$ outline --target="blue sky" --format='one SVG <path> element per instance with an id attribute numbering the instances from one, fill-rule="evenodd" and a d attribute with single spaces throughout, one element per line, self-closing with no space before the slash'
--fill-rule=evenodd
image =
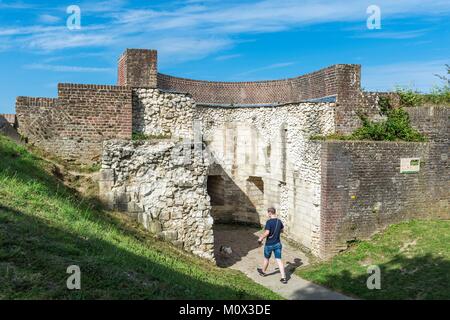
<path id="1" fill-rule="evenodd" d="M 204 0 L 142 1 L 111 0 L 102 1 L 0 1 L 0 109 L 0 113 L 13 113 L 16 95 L 55 97 L 57 82 L 115 84 L 117 59 L 125 48 L 150 48 L 159 50 L 159 71 L 177 76 L 209 80 L 238 81 L 273 79 L 297 76 L 336 63 L 356 63 L 362 65 L 362 86 L 367 90 L 392 90 L 396 85 L 413 87 L 425 92 L 441 82 L 434 74 L 445 74 L 444 64 L 450 64 L 450 0 L 397 0 L 295 1 L 291 0 L 235 1 Z M 381 8 L 381 30 L 371 30 L 366 27 L 367 7 L 373 4 Z M 69 5 L 78 5 L 81 10 L 81 30 L 69 30 L 65 24 L 69 15 L 65 12 Z"/>

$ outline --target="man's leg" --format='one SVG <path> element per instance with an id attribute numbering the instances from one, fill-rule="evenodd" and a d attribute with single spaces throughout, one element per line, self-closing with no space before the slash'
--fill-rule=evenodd
<path id="1" fill-rule="evenodd" d="M 264 258 L 262 271 L 265 272 L 266 272 L 267 269 L 269 264 L 269 259 L 265 258 Z"/>
<path id="2" fill-rule="evenodd" d="M 282 247 L 281 243 L 280 243 L 276 245 L 275 248 L 274 252 L 276 261 L 278 265 L 281 274 L 281 278 L 283 279 L 286 279 L 286 277 L 284 265 L 281 259 L 282 251 Z"/>
<path id="3" fill-rule="evenodd" d="M 281 259 L 276 259 L 276 261 L 278 265 L 281 275 L 282 279 L 286 279 L 286 277 L 284 265 Z"/>
<path id="4" fill-rule="evenodd" d="M 267 275 L 265 273 L 267 269 L 269 264 L 269 260 L 271 255 L 271 247 L 267 246 L 265 246 L 264 249 L 264 258 L 263 262 L 262 269 L 257 268 L 258 273 L 262 276 L 263 276 Z"/>

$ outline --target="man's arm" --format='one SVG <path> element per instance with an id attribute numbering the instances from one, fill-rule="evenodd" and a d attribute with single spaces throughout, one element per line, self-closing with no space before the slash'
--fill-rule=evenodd
<path id="1" fill-rule="evenodd" d="M 258 240 L 258 242 L 262 242 L 270 233 L 270 232 L 269 230 L 265 230 L 264 232 Z"/>

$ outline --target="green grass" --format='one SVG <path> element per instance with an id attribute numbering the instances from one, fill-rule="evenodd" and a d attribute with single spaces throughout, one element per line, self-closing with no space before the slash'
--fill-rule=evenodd
<path id="1" fill-rule="evenodd" d="M 281 299 L 278 295 L 258 285 L 239 272 L 220 268 L 157 240 L 121 214 L 104 211 L 91 200 L 85 199 L 60 183 L 49 172 L 50 164 L 0 135 L 0 299 Z M 78 265 L 81 269 L 81 291 L 71 291 L 66 288 L 67 277 L 66 270 L 69 265 Z"/>
<path id="2" fill-rule="evenodd" d="M 450 220 L 414 220 L 391 226 L 382 233 L 375 236 L 369 241 L 360 242 L 346 252 L 335 256 L 332 260 L 312 265 L 296 271 L 299 276 L 338 291 L 361 298 L 372 299 L 450 299 Z M 371 265 L 378 265 L 381 270 L 381 290 L 367 290 L 366 282 L 369 275 L 366 268 Z"/>

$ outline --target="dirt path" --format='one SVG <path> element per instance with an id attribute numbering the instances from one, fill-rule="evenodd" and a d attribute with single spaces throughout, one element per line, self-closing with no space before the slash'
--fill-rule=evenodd
<path id="1" fill-rule="evenodd" d="M 246 274 L 249 278 L 288 299 L 295 300 L 317 300 L 321 299 L 330 300 L 345 300 L 350 298 L 305 280 L 293 274 L 296 268 L 310 264 L 309 261 L 304 253 L 283 241 L 283 260 L 285 264 L 287 276 L 289 280 L 287 285 L 280 282 L 280 274 L 275 261 L 272 257 L 269 267 L 267 277 L 262 277 L 257 273 L 256 268 L 262 264 L 263 248 L 259 246 L 257 242 L 259 229 L 249 227 L 220 225 L 215 226 L 215 227 L 215 237 L 216 259 L 219 266 L 239 270 Z M 231 248 L 232 254 L 227 254 L 220 251 L 221 246 L 226 246 Z"/>

